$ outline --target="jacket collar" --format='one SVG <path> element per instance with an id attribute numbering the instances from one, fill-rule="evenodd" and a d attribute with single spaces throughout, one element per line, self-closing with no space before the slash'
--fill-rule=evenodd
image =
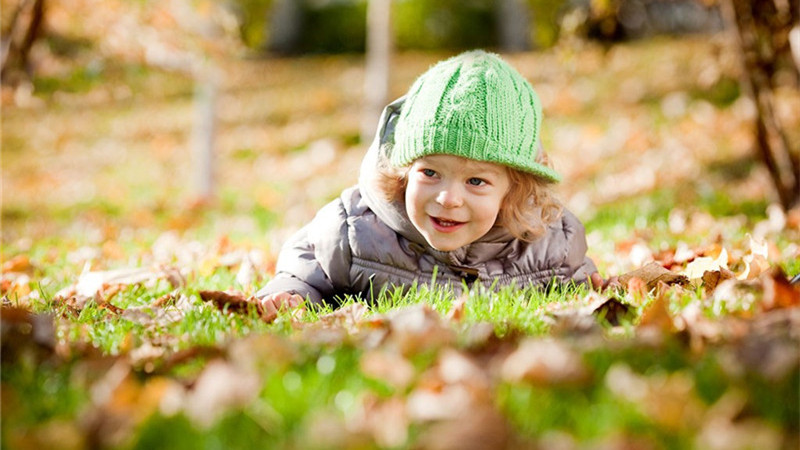
<path id="1" fill-rule="evenodd" d="M 361 164 L 359 179 L 359 188 L 363 199 L 373 212 L 388 226 L 403 237 L 416 244 L 437 260 L 449 265 L 473 266 L 486 261 L 511 254 L 514 246 L 508 244 L 515 239 L 503 228 L 495 226 L 485 235 L 473 243 L 449 252 L 439 251 L 431 247 L 410 221 L 403 201 L 387 201 L 376 188 L 375 178 L 379 165 L 386 164 L 393 147 L 394 131 L 405 97 L 401 97 L 385 107 L 381 116 L 377 132 Z"/>

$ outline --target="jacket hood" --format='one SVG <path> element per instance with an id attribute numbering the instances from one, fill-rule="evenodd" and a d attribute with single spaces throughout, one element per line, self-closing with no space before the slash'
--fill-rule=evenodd
<path id="1" fill-rule="evenodd" d="M 492 258 L 496 258 L 500 253 L 513 251 L 508 244 L 515 238 L 503 228 L 495 226 L 485 235 L 473 243 L 449 252 L 439 251 L 431 247 L 409 219 L 403 200 L 387 201 L 384 195 L 377 188 L 376 179 L 379 167 L 388 166 L 394 145 L 394 130 L 406 97 L 401 97 L 385 107 L 381 115 L 376 134 L 361 164 L 358 184 L 363 199 L 372 211 L 389 227 L 408 240 L 422 246 L 426 251 L 437 259 L 449 264 L 464 265 L 476 264 Z"/>

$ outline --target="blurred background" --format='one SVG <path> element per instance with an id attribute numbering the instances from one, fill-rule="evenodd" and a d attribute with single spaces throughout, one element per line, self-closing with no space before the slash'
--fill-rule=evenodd
<path id="1" fill-rule="evenodd" d="M 100 243 L 111 258 L 116 244 L 149 242 L 165 231 L 207 238 L 223 235 L 261 245 L 270 253 L 321 206 L 354 182 L 382 105 L 403 94 L 417 76 L 435 62 L 466 49 L 481 48 L 499 52 L 531 82 L 544 103 L 543 143 L 566 180 L 556 189 L 566 205 L 607 239 L 617 240 L 655 223 L 682 231 L 691 217 L 738 217 L 756 223 L 781 209 L 784 219 L 800 199 L 800 101 L 797 68 L 800 14 L 796 2 L 688 0 L 89 0 L 2 0 L 2 239 L 5 252 L 23 251 L 39 241 Z"/>

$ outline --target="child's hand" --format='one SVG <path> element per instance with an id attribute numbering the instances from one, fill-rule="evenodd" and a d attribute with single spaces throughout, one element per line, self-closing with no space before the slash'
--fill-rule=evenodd
<path id="1" fill-rule="evenodd" d="M 592 288 L 599 292 L 602 292 L 610 288 L 618 288 L 622 286 L 619 282 L 618 277 L 614 276 L 606 280 L 604 280 L 598 272 L 593 272 L 590 277 L 590 284 Z"/>
<path id="2" fill-rule="evenodd" d="M 293 294 L 288 292 L 280 292 L 271 294 L 259 300 L 262 308 L 263 316 L 272 321 L 277 316 L 279 311 L 293 309 L 303 304 L 304 298 L 297 294 Z"/>

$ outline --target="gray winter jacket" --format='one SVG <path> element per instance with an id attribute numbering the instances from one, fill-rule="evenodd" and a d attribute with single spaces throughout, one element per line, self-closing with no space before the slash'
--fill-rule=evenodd
<path id="1" fill-rule="evenodd" d="M 297 293 L 315 303 L 330 301 L 344 294 L 359 295 L 366 299 L 376 298 L 382 290 L 434 282 L 460 291 L 465 280 L 469 286 L 475 282 L 495 288 L 511 285 L 521 287 L 529 285 L 544 286 L 554 281 L 584 283 L 597 268 L 586 255 L 587 248 L 583 226 L 573 214 L 565 210 L 560 219 L 551 224 L 546 234 L 534 242 L 525 242 L 514 238 L 503 228 L 495 227 L 476 242 L 449 252 L 433 250 L 411 223 L 401 202 L 387 202 L 373 186 L 372 179 L 379 158 L 386 158 L 393 135 L 394 125 L 403 102 L 401 98 L 384 109 L 377 135 L 362 163 L 359 184 L 344 191 L 338 198 L 322 208 L 311 222 L 301 229 L 284 244 L 278 259 L 275 277 L 256 295 L 260 297 L 283 291 Z"/>

